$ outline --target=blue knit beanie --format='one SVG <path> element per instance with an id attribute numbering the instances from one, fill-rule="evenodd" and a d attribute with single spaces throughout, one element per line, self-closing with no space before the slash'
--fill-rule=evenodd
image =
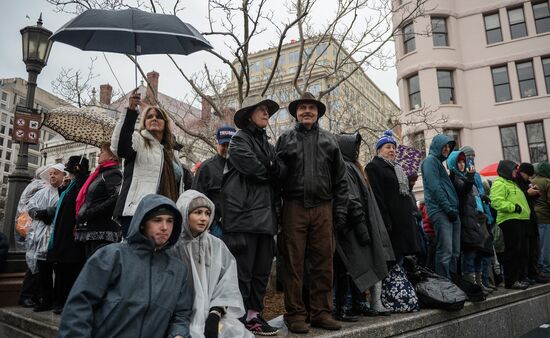
<path id="1" fill-rule="evenodd" d="M 387 143 L 391 143 L 397 146 L 397 143 L 393 136 L 393 134 L 392 130 L 386 130 L 376 144 L 376 150 L 380 149 L 383 145 Z"/>

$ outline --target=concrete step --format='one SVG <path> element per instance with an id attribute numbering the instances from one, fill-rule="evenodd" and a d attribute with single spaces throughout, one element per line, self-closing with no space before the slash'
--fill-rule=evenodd
<path id="1" fill-rule="evenodd" d="M 550 284 L 534 286 L 524 291 L 500 289 L 489 296 L 486 301 L 477 303 L 467 302 L 462 310 L 455 312 L 449 312 L 432 309 L 424 309 L 418 312 L 403 314 L 393 314 L 389 317 L 362 317 L 357 323 L 342 323 L 342 330 L 330 332 L 325 330 L 311 329 L 307 336 L 328 338 L 377 337 L 451 338 L 455 337 L 459 338 L 468 337 L 510 338 L 522 335 L 550 320 Z M 298 335 L 290 333 L 283 324 L 281 315 L 269 322 L 274 326 L 281 327 L 279 336 L 286 337 L 304 337 L 304 335 Z"/>
<path id="2" fill-rule="evenodd" d="M 35 337 L 52 338 L 57 337 L 60 316 L 54 314 L 50 311 L 35 313 L 31 308 L 15 307 L 9 307 L 7 308 L 0 308 L 0 337 L 27 337 Z M 10 335 L 4 335 L 3 332 L 10 332 Z M 23 333 L 28 335 L 19 335 Z"/>
<path id="3" fill-rule="evenodd" d="M 550 284 L 535 286 L 523 291 L 501 289 L 490 295 L 486 301 L 477 303 L 467 303 L 462 310 L 455 312 L 448 312 L 439 310 L 425 309 L 418 312 L 405 314 L 393 314 L 389 317 L 362 317 L 358 323 L 342 323 L 344 329 L 334 332 L 316 329 L 311 330 L 307 337 L 339 338 L 358 337 L 406 337 L 419 338 L 454 337 L 499 338 L 518 337 L 549 321 L 550 317 Z M 51 312 L 34 313 L 31 309 L 16 307 L 0 308 L 0 337 L 56 337 L 59 323 L 59 317 Z M 279 317 L 269 322 L 274 326 L 281 327 L 278 337 L 304 337 L 304 335 L 296 335 L 289 333 L 282 322 L 283 318 Z"/>

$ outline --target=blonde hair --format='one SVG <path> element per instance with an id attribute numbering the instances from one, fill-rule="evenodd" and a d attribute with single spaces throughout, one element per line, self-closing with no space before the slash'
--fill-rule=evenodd
<path id="1" fill-rule="evenodd" d="M 148 106 L 141 115 L 139 127 L 139 131 L 146 130 L 145 123 L 146 118 L 149 112 L 154 109 L 158 113 L 160 114 L 161 119 L 165 122 L 164 127 L 162 139 L 160 142 L 162 144 L 170 151 L 174 149 L 173 135 L 171 125 L 171 121 L 167 112 L 162 108 L 158 106 Z M 148 148 L 150 145 L 149 139 L 145 139 L 145 144 Z"/>

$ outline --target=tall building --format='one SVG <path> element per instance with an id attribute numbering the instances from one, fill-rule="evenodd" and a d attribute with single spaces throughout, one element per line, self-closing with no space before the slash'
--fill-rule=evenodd
<path id="1" fill-rule="evenodd" d="M 4 209 L 4 205 L 7 194 L 8 182 L 8 177 L 15 169 L 19 147 L 18 142 L 12 142 L 12 137 L 13 119 L 17 105 L 26 106 L 27 83 L 24 79 L 18 78 L 5 78 L 0 80 L 0 219 L 3 219 Z M 34 145 L 29 145 L 29 152 L 28 157 L 30 174 L 34 174 L 37 168 L 44 164 L 44 160 L 41 155 L 40 150 L 45 141 L 52 139 L 57 134 L 46 128 L 41 128 L 40 144 Z M 37 86 L 35 94 L 34 108 L 40 111 L 46 111 L 67 103 L 61 99 Z"/>
<path id="2" fill-rule="evenodd" d="M 459 146 L 469 145 L 475 148 L 477 169 L 503 159 L 509 159 L 518 162 L 533 162 L 548 161 L 548 148 L 550 133 L 550 1 L 498 0 L 429 0 L 425 7 L 430 10 L 423 16 L 409 22 L 400 22 L 402 13 L 409 4 L 408 0 L 394 0 L 393 24 L 400 27 L 402 33 L 395 39 L 399 93 L 403 119 L 421 118 L 424 111 L 433 111 L 434 118 L 444 117 L 445 121 L 439 127 L 456 140 Z M 423 124 L 403 127 L 403 134 L 409 142 L 420 147 L 428 146 L 436 132 Z"/>
<path id="3" fill-rule="evenodd" d="M 322 127 L 334 133 L 360 131 L 368 145 L 374 145 L 374 141 L 381 132 L 393 124 L 391 118 L 399 116 L 399 107 L 368 77 L 363 69 L 359 68 L 344 82 L 334 90 L 321 99 L 327 106 L 327 111 L 325 115 L 320 121 Z M 304 49 L 304 57 L 309 56 L 308 67 L 304 65 L 298 83 L 303 83 L 305 73 L 309 80 L 308 91 L 315 95 L 328 88 L 337 81 L 340 76 L 345 76 L 354 70 L 357 64 L 353 57 L 333 39 L 319 42 L 314 39 L 310 39 L 305 42 Z M 293 85 L 293 80 L 298 67 L 300 48 L 300 43 L 295 40 L 282 46 L 276 72 L 268 90 L 265 96 L 279 103 L 281 108 L 271 119 L 268 131 L 273 141 L 285 130 L 294 125 L 295 120 L 289 113 L 287 109 L 289 103 L 299 97 Z M 277 48 L 276 47 L 249 54 L 249 65 L 251 89 L 249 95 L 259 94 L 264 87 L 274 65 Z M 223 94 L 223 106 L 235 109 L 239 108 L 237 97 L 237 79 L 233 76 L 231 82 Z M 335 74 L 332 66 L 337 58 L 344 59 L 341 70 Z M 362 161 L 370 160 L 371 151 L 364 151 Z M 238 68 L 238 64 L 235 60 L 234 65 Z"/>

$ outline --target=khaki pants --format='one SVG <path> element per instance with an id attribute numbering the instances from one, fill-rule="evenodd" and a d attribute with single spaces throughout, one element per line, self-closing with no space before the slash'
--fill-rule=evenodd
<path id="1" fill-rule="evenodd" d="M 310 275 L 311 279 L 310 292 L 311 319 L 313 320 L 331 315 L 332 307 L 333 259 L 335 244 L 333 231 L 332 212 L 332 205 L 329 201 L 317 207 L 305 209 L 301 201 L 292 201 L 285 201 L 283 209 L 282 232 L 283 237 L 282 252 L 284 263 L 284 296 L 286 313 L 283 318 L 289 323 L 307 318 L 307 312 L 302 297 L 304 262 L 306 255 L 310 264 Z"/>

